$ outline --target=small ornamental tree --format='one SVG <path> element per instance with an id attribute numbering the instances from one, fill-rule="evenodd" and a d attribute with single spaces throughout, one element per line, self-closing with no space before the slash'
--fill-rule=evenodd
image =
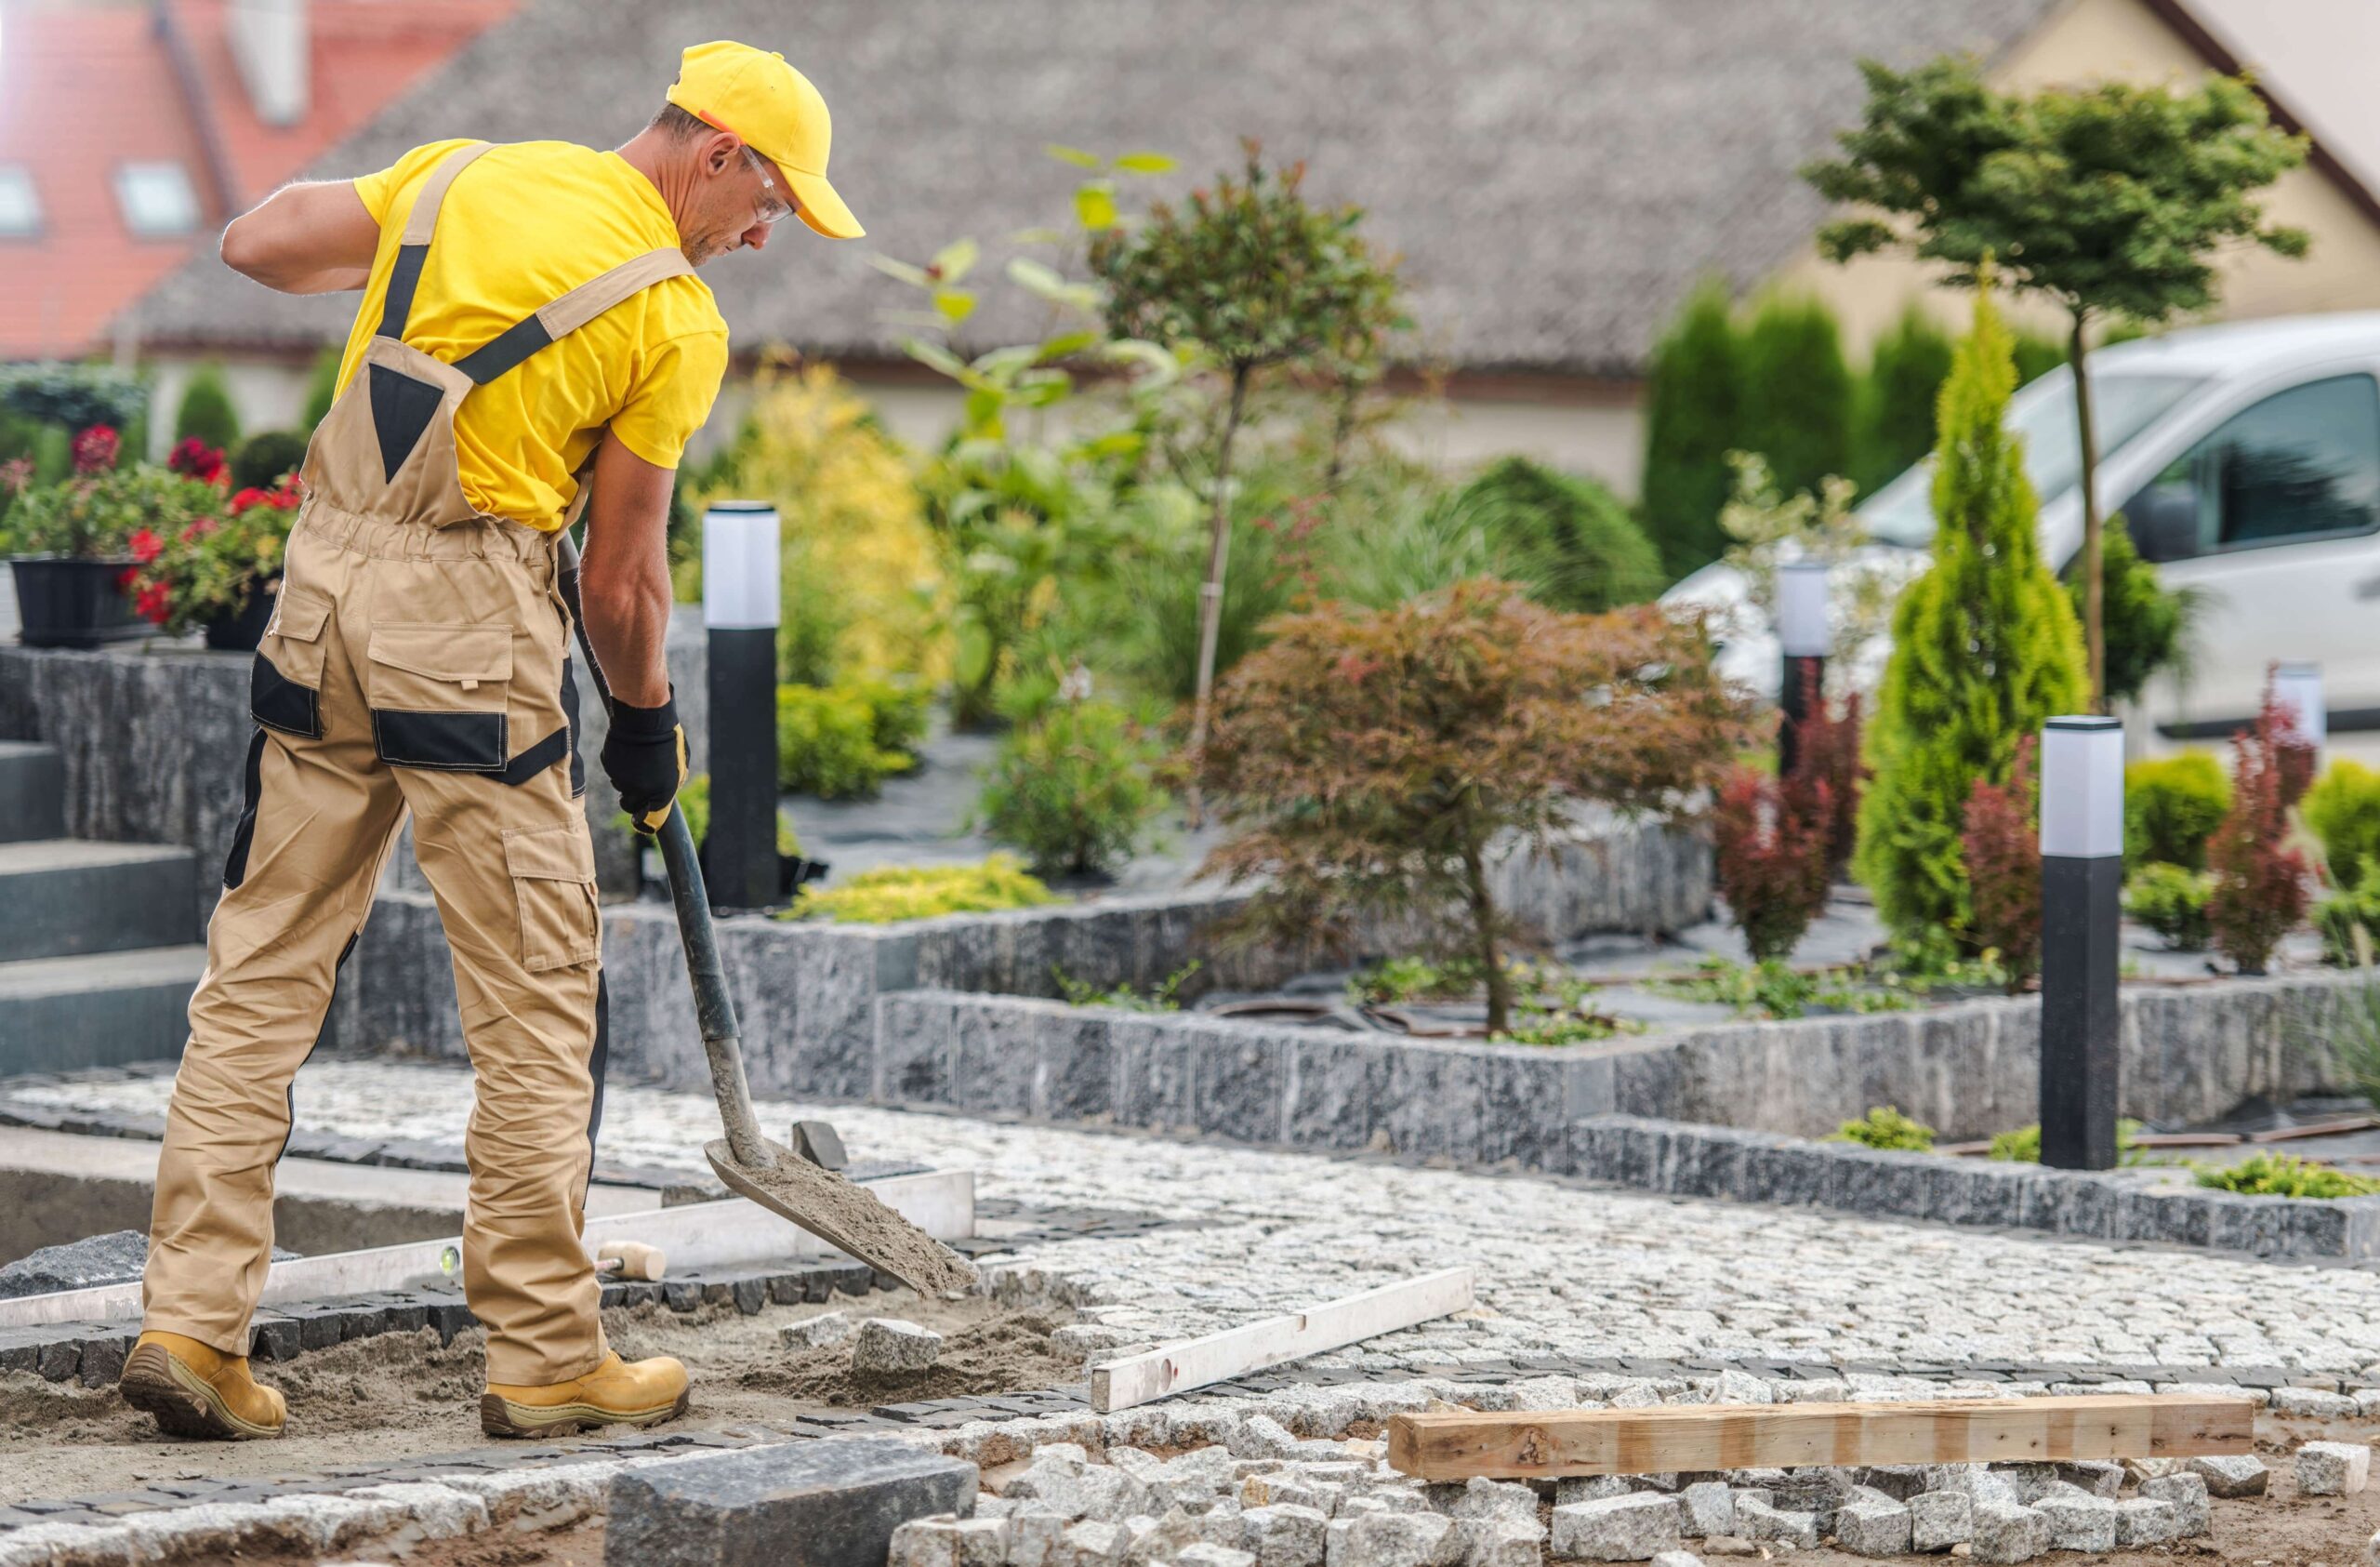
<path id="1" fill-rule="evenodd" d="M 1201 630 L 1190 743 L 1194 757 L 1206 741 L 1230 534 L 1232 461 L 1255 377 L 1267 367 L 1342 369 L 1377 360 L 1381 340 L 1402 324 L 1394 259 L 1377 257 L 1357 229 L 1364 213 L 1357 206 L 1316 207 L 1302 196 L 1303 163 L 1268 171 L 1260 161 L 1258 143 L 1247 139 L 1241 177 L 1225 174 L 1181 206 L 1157 203 L 1137 228 L 1104 228 L 1091 241 L 1089 263 L 1109 290 L 1104 308 L 1111 334 L 1203 354 L 1226 379 L 1228 402 L 1212 454 L 1209 488 L 1210 562 L 1201 592 Z"/>
<path id="2" fill-rule="evenodd" d="M 2157 674 L 2169 670 L 2187 674 L 2192 622 L 2203 600 L 2201 589 L 2165 589 L 2155 565 L 2139 555 L 2130 538 L 2125 520 L 2121 513 L 2109 519 L 2104 531 L 2102 559 L 2102 610 L 2104 639 L 2104 695 L 2109 701 L 2135 700 Z M 2067 583 L 2080 616 L 2085 611 L 2085 585 L 2078 577 Z"/>
<path id="3" fill-rule="evenodd" d="M 1826 826 L 1830 800 L 1826 786 L 1797 774 L 1780 779 L 1750 765 L 1737 765 L 1721 784 L 1712 812 L 1714 872 L 1719 890 L 1755 962 L 1787 959 L 1826 901 L 1830 883 Z"/>
<path id="4" fill-rule="evenodd" d="M 1731 490 L 1726 455 L 1739 445 L 1741 348 L 1725 283 L 1710 278 L 1690 294 L 1671 329 L 1653 350 L 1646 390 L 1646 441 L 1641 500 L 1646 530 L 1660 555 L 1662 569 L 1673 581 L 1718 558 L 1728 542 L 1718 519 Z"/>
<path id="5" fill-rule="evenodd" d="M 1951 281 L 1975 287 L 1990 281 L 2054 301 L 2069 317 L 2067 358 L 2074 375 L 2085 530 L 2082 567 L 2091 690 L 2096 701 L 2107 689 L 2101 596 L 2101 525 L 2085 348 L 2093 322 L 2118 316 L 2147 325 L 2206 308 L 2217 299 L 2215 256 L 2225 247 L 2251 244 L 2294 259 L 2307 253 L 2305 230 L 2268 224 L 2254 193 L 2303 161 L 2307 143 L 2272 126 L 2265 104 L 2246 80 L 2213 77 L 2192 90 L 2111 82 L 2016 98 L 1990 88 L 1974 59 L 1944 57 L 1903 73 L 1862 60 L 1869 95 L 1862 126 L 1839 135 L 1842 158 L 1811 165 L 1803 172 L 1823 196 L 1881 212 L 1833 222 L 1819 231 L 1820 252 L 1836 261 L 1893 247 L 1949 265 Z"/>
<path id="6" fill-rule="evenodd" d="M 2215 944 L 2244 975 L 2262 975 L 2280 940 L 2306 916 L 2311 867 L 2301 850 L 2287 843 L 2293 810 L 2311 783 L 2315 749 L 2296 738 L 2292 711 L 2281 705 L 2268 682 L 2258 715 L 2250 728 L 2233 737 L 2232 805 L 2207 845 L 2207 862 L 2216 883 L 2207 910 Z"/>
<path id="7" fill-rule="evenodd" d="M 1987 291 L 1978 291 L 1972 333 L 1962 343 L 1940 404 L 1932 565 L 1899 597 L 1893 619 L 1894 644 L 1868 733 L 1867 754 L 1874 777 L 1861 803 L 1857 867 L 1885 924 L 1898 938 L 1918 943 L 1943 929 L 1973 945 L 1967 876 L 1959 842 L 1964 810 L 1976 780 L 2005 778 L 2020 738 L 2036 733 L 2048 717 L 2082 710 L 2089 691 L 2073 608 L 2039 552 L 2035 504 L 2018 445 L 2003 422 L 2015 378 L 2007 335 Z"/>
<path id="8" fill-rule="evenodd" d="M 1973 936 L 1977 945 L 1999 953 L 2012 993 L 2039 967 L 2041 955 L 2042 903 L 2038 784 L 2033 773 L 2036 736 L 2023 737 L 2005 785 L 1977 778 L 1966 803 L 1961 841 L 1971 886 Z"/>
<path id="9" fill-rule="evenodd" d="M 1379 611 L 1330 604 L 1274 621 L 1272 642 L 1239 662 L 1218 689 L 1213 728 L 1197 764 L 1232 834 L 1201 871 L 1261 885 L 1249 914 L 1252 929 L 1287 939 L 1345 942 L 1358 918 L 1413 919 L 1449 954 L 1469 957 L 1487 978 L 1489 1030 L 1506 1029 L 1514 1002 L 1503 953 L 1514 934 L 1489 881 L 1490 844 L 1512 833 L 1526 852 L 1576 836 L 1586 803 L 1632 812 L 1674 811 L 1719 777 L 1743 733 L 1738 703 L 1715 673 L 1703 628 L 1646 604 L 1594 615 L 1562 614 L 1531 602 L 1509 583 L 1484 578 Z"/>

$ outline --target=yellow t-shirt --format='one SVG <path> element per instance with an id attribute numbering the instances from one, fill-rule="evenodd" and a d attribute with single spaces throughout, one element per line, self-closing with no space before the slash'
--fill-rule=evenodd
<path id="1" fill-rule="evenodd" d="M 707 285 L 681 275 L 649 286 L 464 396 L 455 424 L 462 490 L 479 510 L 548 530 L 557 527 L 576 492 L 575 474 L 609 426 L 634 454 L 659 467 L 675 468 L 688 439 L 707 419 L 728 362 L 728 330 Z M 424 264 L 403 339 L 441 361 L 455 362 L 575 286 L 640 254 L 681 245 L 670 213 L 649 179 L 616 154 L 560 141 L 496 146 L 462 170 L 447 192 Z M 416 148 L 386 170 L 356 179 L 354 188 L 382 230 L 379 246 L 340 367 L 338 386 L 345 389 L 378 325 L 400 236 L 424 179 L 462 139 Z"/>

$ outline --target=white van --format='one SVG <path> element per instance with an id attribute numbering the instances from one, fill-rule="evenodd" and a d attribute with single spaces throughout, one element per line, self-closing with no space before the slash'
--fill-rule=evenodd
<path id="1" fill-rule="evenodd" d="M 2090 356 L 2102 516 L 2123 513 L 2135 544 L 2169 585 L 2201 590 L 2195 667 L 2187 687 L 2161 676 L 2126 721 L 2135 750 L 2153 753 L 2221 737 L 2254 715 L 2270 662 L 2305 659 L 2320 664 L 2332 736 L 2380 735 L 2380 312 L 2295 317 L 2188 329 L 2102 349 Z M 2061 367 L 2016 393 L 2008 420 L 2024 437 L 2046 558 L 2063 573 L 2080 551 L 2083 530 L 2071 373 Z M 1857 512 L 1871 535 L 1874 568 L 1909 573 L 1933 531 L 1930 458 L 1875 493 Z M 1739 574 L 1716 564 L 1681 580 L 1663 601 L 1733 607 L 1722 669 L 1766 696 L 1778 684 L 1775 639 L 1742 612 Z M 1858 660 L 1868 679 L 1881 667 L 1881 648 Z"/>

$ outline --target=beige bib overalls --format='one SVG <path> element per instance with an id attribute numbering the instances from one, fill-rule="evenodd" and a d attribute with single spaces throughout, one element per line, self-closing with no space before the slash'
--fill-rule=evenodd
<path id="1" fill-rule="evenodd" d="M 227 863 L 160 1161 L 144 1293 L 145 1328 L 183 1334 L 230 1354 L 246 1353 L 250 1318 L 270 1263 L 273 1166 L 290 1132 L 292 1079 L 320 1035 L 338 967 L 363 927 L 387 856 L 410 811 L 416 858 L 437 898 L 477 1085 L 465 1144 L 470 1174 L 462 1273 L 469 1306 L 488 1329 L 488 1378 L 535 1386 L 577 1377 L 604 1357 L 596 1280 L 579 1240 L 602 1078 L 600 931 L 564 610 L 555 590 L 557 534 L 476 512 L 461 491 L 452 420 L 467 393 L 651 284 L 692 270 L 679 250 L 654 251 L 602 273 L 449 365 L 402 340 L 446 188 L 487 145 L 457 149 L 433 172 L 414 205 L 392 265 L 382 319 L 356 375 L 313 435 L 302 470 L 307 494 L 291 537 L 280 601 L 254 663 L 244 811 Z"/>

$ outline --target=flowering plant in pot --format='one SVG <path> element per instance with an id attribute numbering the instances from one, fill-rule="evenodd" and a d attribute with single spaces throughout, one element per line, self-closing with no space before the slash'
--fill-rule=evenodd
<path id="1" fill-rule="evenodd" d="M 209 484 L 145 464 L 118 468 L 118 440 L 112 429 L 94 425 L 73 438 L 74 471 L 55 485 L 32 485 L 28 470 L 12 463 L 0 478 L 12 494 L 0 541 L 12 561 L 24 643 L 30 645 L 90 646 L 148 635 L 151 628 L 135 614 L 127 591 L 141 563 L 132 541 L 144 528 L 160 539 L 222 508 L 220 492 Z"/>
<path id="2" fill-rule="evenodd" d="M 301 495 L 294 473 L 269 489 L 246 487 L 223 495 L 226 471 L 221 452 L 189 440 L 168 460 L 184 478 L 205 484 L 215 498 L 215 513 L 192 517 L 169 532 L 146 526 L 134 532 L 127 545 L 139 564 L 131 583 L 136 611 L 141 618 L 172 635 L 203 627 L 209 648 L 254 650 L 270 618 L 278 589 L 287 536 Z"/>

